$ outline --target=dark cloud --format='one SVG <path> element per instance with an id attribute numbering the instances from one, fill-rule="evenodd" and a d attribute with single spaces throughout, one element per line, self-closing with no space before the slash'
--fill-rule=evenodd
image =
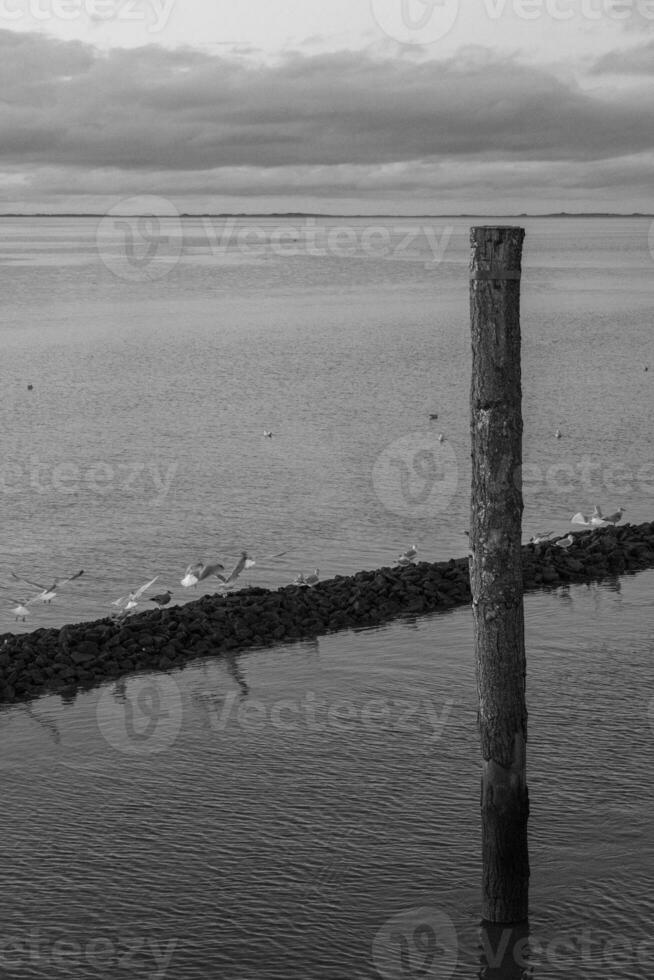
<path id="1" fill-rule="evenodd" d="M 580 177 L 595 163 L 649 153 L 654 141 L 654 103 L 615 94 L 609 99 L 564 81 L 545 69 L 493 56 L 481 49 L 467 49 L 447 60 L 390 59 L 358 52 L 308 55 L 292 54 L 272 65 L 232 59 L 191 49 L 168 50 L 158 46 L 102 51 L 78 42 L 63 42 L 42 36 L 0 30 L 0 167 L 10 176 L 21 173 L 32 188 L 61 194 L 123 192 L 172 193 L 171 186 L 183 184 L 186 194 L 337 194 L 351 197 L 399 192 L 409 195 L 428 193 L 450 180 L 467 179 L 489 189 L 516 176 L 545 187 L 555 168 L 570 164 Z M 606 57 L 593 66 L 596 72 L 629 70 Z M 642 64 L 653 65 L 652 45 L 641 47 Z"/>

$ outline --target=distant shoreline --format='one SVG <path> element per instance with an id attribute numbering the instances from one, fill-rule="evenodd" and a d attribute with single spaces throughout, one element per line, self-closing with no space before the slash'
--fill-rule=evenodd
<path id="1" fill-rule="evenodd" d="M 481 217 L 495 219 L 558 218 L 654 218 L 654 213 L 580 212 L 567 212 L 532 214 L 526 213 L 517 214 L 487 215 L 481 213 L 439 214 L 351 214 L 307 212 L 229 213 L 188 213 L 182 212 L 177 217 L 187 219 L 210 218 L 280 218 L 369 219 L 383 218 L 388 219 L 468 219 Z M 105 218 L 106 212 L 77 213 L 59 212 L 39 213 L 0 213 L 1 218 Z M 126 213 L 115 217 L 174 217 L 174 215 L 132 214 Z"/>

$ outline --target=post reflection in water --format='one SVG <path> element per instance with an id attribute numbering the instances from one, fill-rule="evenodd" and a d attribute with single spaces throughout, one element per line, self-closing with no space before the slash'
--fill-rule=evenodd
<path id="1" fill-rule="evenodd" d="M 483 921 L 480 926 L 480 960 L 481 968 L 477 976 L 482 980 L 535 980 L 533 968 L 529 961 L 529 922 L 512 925 L 491 923 Z"/>

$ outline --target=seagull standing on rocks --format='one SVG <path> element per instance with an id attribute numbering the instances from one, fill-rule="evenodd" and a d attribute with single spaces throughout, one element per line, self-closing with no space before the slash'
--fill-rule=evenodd
<path id="1" fill-rule="evenodd" d="M 615 525 L 620 521 L 624 512 L 624 508 L 620 507 L 617 511 L 609 515 L 603 516 L 603 521 L 610 524 Z"/>
<path id="2" fill-rule="evenodd" d="M 564 549 L 568 549 L 574 542 L 574 537 L 572 534 L 568 534 L 565 538 L 557 539 L 554 543 L 558 546 Z"/>
<path id="3" fill-rule="evenodd" d="M 414 544 L 398 557 L 397 564 L 403 567 L 411 564 L 416 556 L 418 550 L 416 545 Z"/>
<path id="4" fill-rule="evenodd" d="M 170 590 L 166 590 L 166 592 L 155 595 L 156 596 L 149 597 L 149 601 L 153 602 L 160 606 L 167 605 L 170 601 L 172 597 L 172 593 Z"/>

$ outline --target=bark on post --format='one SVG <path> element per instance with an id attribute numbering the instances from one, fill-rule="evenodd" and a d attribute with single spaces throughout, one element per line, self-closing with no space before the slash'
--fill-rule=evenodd
<path id="1" fill-rule="evenodd" d="M 471 415 L 472 479 L 470 538 L 470 570 L 482 761 L 481 811 L 482 833 L 482 917 L 492 923 L 514 923 L 527 920 L 529 871 L 527 831 L 529 805 L 526 775 L 527 710 L 525 696 L 526 669 L 521 559 L 522 483 L 522 433 L 519 299 L 523 229 L 518 227 L 476 227 L 471 229 L 471 277 L 470 284 L 472 351 Z"/>

